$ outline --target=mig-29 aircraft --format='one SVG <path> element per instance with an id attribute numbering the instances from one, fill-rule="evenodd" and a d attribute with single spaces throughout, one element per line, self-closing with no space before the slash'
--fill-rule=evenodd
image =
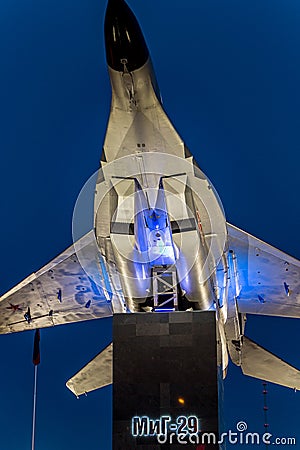
<path id="1" fill-rule="evenodd" d="M 86 235 L 75 240 L 72 246 L 37 272 L 31 275 L 0 298 L 0 334 L 9 333 L 111 316 L 115 313 L 161 313 L 165 311 L 214 310 L 216 315 L 218 338 L 221 344 L 219 362 L 225 377 L 229 354 L 232 360 L 245 374 L 300 390 L 300 372 L 245 336 L 246 314 L 255 314 L 299 318 L 300 294 L 299 261 L 226 222 L 219 198 L 208 178 L 201 170 L 164 111 L 149 52 L 137 20 L 124 0 L 108 0 L 105 22 L 106 57 L 112 90 L 111 110 L 95 189 L 94 206 L 94 228 Z M 112 383 L 112 344 L 67 382 L 67 386 L 77 395 Z M 77 239 L 75 216 L 74 234 Z"/>

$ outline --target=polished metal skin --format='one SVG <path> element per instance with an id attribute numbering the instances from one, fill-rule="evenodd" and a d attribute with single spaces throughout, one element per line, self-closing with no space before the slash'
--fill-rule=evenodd
<path id="1" fill-rule="evenodd" d="M 107 260 L 106 249 L 111 246 L 114 262 L 119 270 L 126 306 L 132 311 L 141 311 L 150 305 L 153 297 L 152 284 L 152 271 L 155 266 L 176 266 L 179 294 L 184 296 L 192 308 L 203 310 L 213 308 L 216 303 L 216 268 L 222 258 L 226 243 L 226 223 L 222 208 L 207 177 L 202 173 L 163 109 L 151 60 L 139 25 L 125 1 L 108 1 L 105 23 L 106 55 L 112 89 L 111 109 L 101 162 L 102 168 L 96 188 L 95 205 L 95 232 L 100 251 Z M 157 217 L 164 216 L 164 221 L 156 219 L 155 230 L 159 235 L 155 246 L 154 231 L 148 222 L 153 215 Z M 160 240 L 162 244 L 160 255 L 164 254 L 164 258 L 159 258 L 155 248 Z"/>
<path id="2" fill-rule="evenodd" d="M 171 297 L 162 303 L 179 315 L 178 310 L 214 310 L 216 314 L 218 337 L 221 347 L 219 362 L 225 377 L 229 354 L 233 362 L 242 367 L 244 373 L 300 390 L 299 370 L 290 367 L 278 358 L 244 337 L 246 313 L 291 317 L 300 317 L 300 262 L 293 258 L 226 222 L 219 198 L 208 178 L 201 170 L 164 111 L 149 52 L 137 20 L 124 0 L 109 0 L 105 20 L 106 56 L 112 91 L 111 108 L 96 185 L 94 204 L 94 230 L 78 240 L 78 235 L 72 247 L 0 298 L 0 333 L 8 333 L 109 316 L 114 313 L 155 312 L 154 298 L 157 294 L 153 279 L 155 273 L 176 274 L 175 304 Z M 74 377 L 69 383 L 74 393 L 82 393 L 105 384 L 107 380 L 88 382 L 85 374 L 91 371 L 86 366 L 83 374 Z M 111 352 L 106 352 L 104 357 L 106 366 Z M 103 356 L 92 365 L 102 364 Z"/>

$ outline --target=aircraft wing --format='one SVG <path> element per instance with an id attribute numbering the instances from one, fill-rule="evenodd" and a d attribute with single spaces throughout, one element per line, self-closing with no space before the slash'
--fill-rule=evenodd
<path id="1" fill-rule="evenodd" d="M 300 318 L 300 261 L 288 255 L 266 243 L 235 227 L 232 225 L 228 224 L 228 232 L 229 250 L 233 250 L 236 256 L 238 279 L 238 283 L 240 291 L 237 298 L 238 308 L 241 313 L 245 313 Z"/>
<path id="2" fill-rule="evenodd" d="M 104 317 L 112 315 L 112 309 L 110 300 L 101 288 L 102 280 L 98 264 L 100 255 L 99 255 L 93 231 L 91 231 L 53 260 L 37 272 L 32 274 L 0 298 L 0 334 L 23 331 L 36 328 L 48 327 L 56 325 Z"/>

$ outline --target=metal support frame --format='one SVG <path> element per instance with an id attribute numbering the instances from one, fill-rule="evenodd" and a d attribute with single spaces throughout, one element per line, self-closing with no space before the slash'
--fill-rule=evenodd
<path id="1" fill-rule="evenodd" d="M 176 268 L 173 266 L 155 266 L 152 273 L 153 287 L 154 311 L 177 311 L 178 309 L 177 279 Z"/>

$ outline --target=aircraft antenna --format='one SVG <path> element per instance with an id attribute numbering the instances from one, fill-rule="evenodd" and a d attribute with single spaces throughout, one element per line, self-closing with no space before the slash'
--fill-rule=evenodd
<path id="1" fill-rule="evenodd" d="M 263 402 L 264 420 L 264 425 L 265 433 L 269 432 L 268 431 L 269 426 L 268 419 L 268 409 L 267 396 L 268 392 L 267 387 L 267 382 L 265 381 L 263 381 L 263 392 L 262 390 L 263 396 Z M 266 442 L 266 449 L 268 448 L 268 444 Z"/>

